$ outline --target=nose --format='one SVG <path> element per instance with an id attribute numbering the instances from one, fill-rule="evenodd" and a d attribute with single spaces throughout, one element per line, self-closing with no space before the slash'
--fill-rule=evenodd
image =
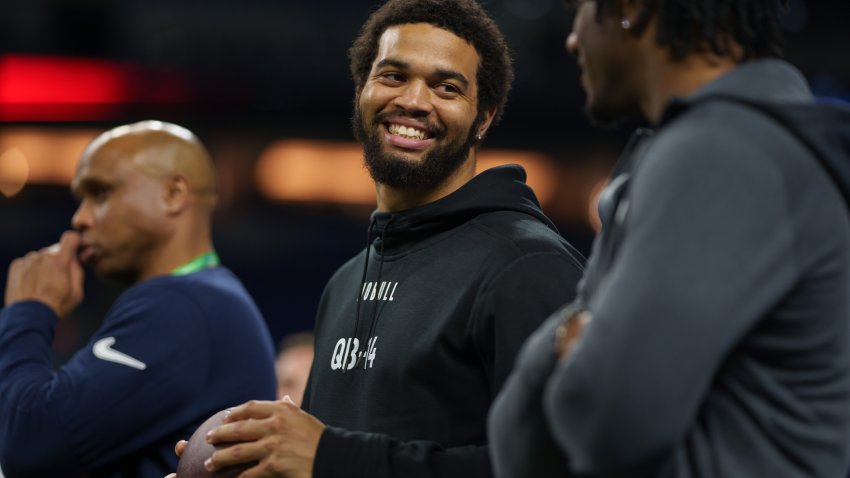
<path id="1" fill-rule="evenodd" d="M 93 216 L 91 208 L 91 203 L 87 199 L 83 199 L 71 219 L 71 225 L 73 229 L 80 232 L 93 226 Z"/>
<path id="2" fill-rule="evenodd" d="M 431 112 L 433 106 L 430 100 L 431 89 L 426 82 L 421 80 L 409 81 L 394 99 L 394 104 L 399 107 L 409 112 L 414 113 L 426 114 Z"/>
<path id="3" fill-rule="evenodd" d="M 579 52 L 578 51 L 578 42 L 576 33 L 574 30 L 567 36 L 565 46 L 567 51 L 572 55 L 577 57 Z"/>

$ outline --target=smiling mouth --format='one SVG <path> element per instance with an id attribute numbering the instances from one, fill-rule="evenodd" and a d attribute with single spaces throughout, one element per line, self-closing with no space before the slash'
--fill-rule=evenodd
<path id="1" fill-rule="evenodd" d="M 407 139 L 422 140 L 430 139 L 433 135 L 428 131 L 409 126 L 406 126 L 393 123 L 387 123 L 386 126 L 390 134 Z"/>

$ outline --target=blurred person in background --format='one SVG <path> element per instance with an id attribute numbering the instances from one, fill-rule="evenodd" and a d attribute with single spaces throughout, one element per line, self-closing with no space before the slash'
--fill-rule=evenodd
<path id="1" fill-rule="evenodd" d="M 275 397 L 274 348 L 263 318 L 239 280 L 219 263 L 210 235 L 212 213 L 217 201 L 216 174 L 208 153 L 193 133 L 176 125 L 153 120 L 113 128 L 97 137 L 86 149 L 76 169 L 71 191 L 81 202 L 71 221 L 73 230 L 64 233 L 58 243 L 12 261 L 8 274 L 4 308 L 0 312 L 0 461 L 7 477 L 160 477 L 176 467 L 173 442 L 186 437 L 212 413 L 252 398 Z M 52 367 L 51 344 L 57 322 L 67 319 L 83 298 L 83 266 L 89 266 L 98 275 L 120 281 L 129 286 L 116 301 L 88 345 L 57 370 Z"/>
<path id="2" fill-rule="evenodd" d="M 850 115 L 845 107 L 816 104 L 802 73 L 779 58 L 781 0 L 696 1 L 580 0 L 567 47 L 580 64 L 588 114 L 601 123 L 639 115 L 651 123 L 656 132 L 641 131 L 624 155 L 600 205 L 604 229 L 597 237 L 577 301 L 546 322 L 523 347 L 517 366 L 491 412 L 489 422 L 495 471 L 503 477 L 843 477 L 850 466 L 850 227 L 847 199 L 850 195 Z"/>
<path id="3" fill-rule="evenodd" d="M 517 165 L 494 168 L 475 175 L 476 155 L 490 126 L 501 117 L 513 76 L 508 48 L 496 24 L 475 0 L 389 0 L 368 19 L 350 51 L 355 90 L 354 133 L 363 146 L 366 165 L 375 183 L 378 207 L 370 222 L 368 247 L 338 270 L 325 289 L 316 320 L 315 357 L 302 411 L 291 401 L 250 403 L 232 409 L 224 425 L 210 432 L 211 443 L 242 442 L 215 452 L 207 465 L 213 471 L 232 464 L 259 461 L 249 472 L 261 476 L 313 477 L 367 476 L 371 477 L 492 476 L 486 436 L 486 413 L 509 372 L 521 343 L 548 315 L 573 298 L 584 260 L 558 233 L 525 181 L 525 172 Z"/>
<path id="4" fill-rule="evenodd" d="M 280 343 L 275 363 L 275 368 L 277 379 L 277 399 L 281 400 L 288 395 L 297 406 L 301 406 L 314 356 L 313 334 L 309 332 L 300 332 L 285 336 Z"/>

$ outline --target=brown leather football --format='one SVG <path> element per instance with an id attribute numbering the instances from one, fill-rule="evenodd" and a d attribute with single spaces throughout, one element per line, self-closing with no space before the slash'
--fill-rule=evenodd
<path id="1" fill-rule="evenodd" d="M 225 448 L 230 445 L 218 445 L 214 447 L 205 441 L 205 436 L 208 431 L 221 425 L 225 411 L 223 410 L 212 416 L 199 426 L 193 434 L 178 463 L 177 472 L 177 478 L 230 478 L 238 476 L 241 472 L 255 465 L 257 462 L 241 465 L 227 467 L 214 472 L 207 471 L 203 464 L 206 459 L 210 457 L 215 450 Z"/>

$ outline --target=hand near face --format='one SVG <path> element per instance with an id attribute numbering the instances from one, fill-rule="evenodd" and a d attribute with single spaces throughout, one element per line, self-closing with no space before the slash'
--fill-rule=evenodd
<path id="1" fill-rule="evenodd" d="M 32 252 L 12 262 L 9 269 L 5 294 L 5 305 L 27 300 L 36 300 L 45 303 L 62 319 L 82 301 L 84 272 L 76 256 L 80 240 L 79 234 L 68 230 L 62 236 L 58 244 Z"/>
<path id="2" fill-rule="evenodd" d="M 206 437 L 211 444 L 237 442 L 234 446 L 215 451 L 206 465 L 210 472 L 231 465 L 257 461 L 259 464 L 239 475 L 245 478 L 285 477 L 290 478 L 311 478 L 314 460 L 320 437 L 325 427 L 318 419 L 298 408 L 288 396 L 281 401 L 251 401 L 232 409 L 225 419 L 225 424 L 211 431 Z"/>

